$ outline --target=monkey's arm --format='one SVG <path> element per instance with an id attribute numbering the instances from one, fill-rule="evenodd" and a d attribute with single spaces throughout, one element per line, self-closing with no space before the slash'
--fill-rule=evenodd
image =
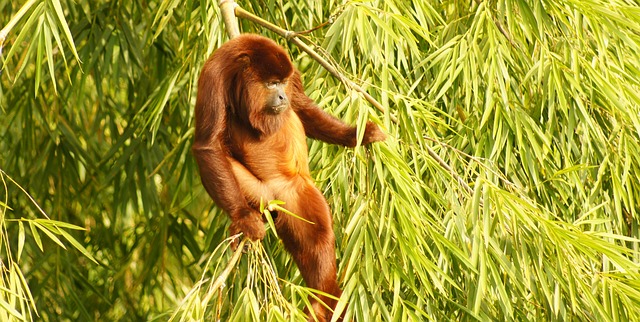
<path id="1" fill-rule="evenodd" d="M 218 206 L 227 211 L 233 220 L 239 210 L 245 207 L 246 201 L 240 192 L 240 188 L 232 171 L 231 165 L 227 158 L 226 150 L 219 141 L 213 140 L 210 142 L 194 142 L 192 150 L 198 164 L 202 183 L 208 193 Z"/>
<path id="2" fill-rule="evenodd" d="M 338 119 L 318 108 L 305 108 L 296 112 L 301 120 L 304 127 L 306 135 L 314 139 L 321 140 L 328 143 L 341 145 L 349 147 L 355 147 L 357 142 L 357 129 L 344 123 Z M 362 141 L 362 145 L 366 145 L 374 142 L 386 140 L 386 136 L 375 123 L 368 121 L 366 125 L 364 136 Z"/>
<path id="3" fill-rule="evenodd" d="M 195 142 L 192 149 L 198 164 L 203 185 L 208 193 L 218 206 L 226 211 L 232 221 L 230 228 L 230 233 L 234 235 L 241 232 L 250 239 L 255 240 L 264 238 L 265 231 L 261 216 L 255 209 L 251 208 L 242 192 L 235 176 L 225 148 L 224 148 L 220 141 L 214 140 L 206 145 L 200 142 Z"/>
<path id="4" fill-rule="evenodd" d="M 251 207 L 255 209 L 259 207 L 261 202 L 267 202 L 275 199 L 274 195 L 267 185 L 252 173 L 240 162 L 232 157 L 228 157 L 234 175 L 246 200 Z"/>
<path id="5" fill-rule="evenodd" d="M 291 105 L 303 124 L 307 136 L 312 138 L 321 140 L 328 143 L 337 144 L 349 147 L 354 147 L 357 142 L 357 128 L 347 124 L 318 108 L 312 100 L 305 94 L 301 81 L 299 72 L 297 70 L 291 77 L 292 94 L 291 101 Z M 386 136 L 375 123 L 368 121 L 366 126 L 362 144 L 366 145 L 374 142 L 386 140 Z"/>
<path id="6" fill-rule="evenodd" d="M 259 212 L 251 208 L 242 192 L 229 160 L 230 152 L 224 141 L 226 130 L 226 102 L 218 95 L 214 95 L 215 84 L 211 81 L 212 77 L 205 77 L 201 76 L 195 110 L 196 117 L 195 132 L 195 138 L 192 150 L 198 165 L 203 186 L 217 205 L 227 212 L 232 222 L 230 229 L 232 235 L 242 232 L 249 238 L 254 240 L 263 238 L 265 233 Z M 203 75 L 207 76 L 207 70 L 203 70 Z"/>

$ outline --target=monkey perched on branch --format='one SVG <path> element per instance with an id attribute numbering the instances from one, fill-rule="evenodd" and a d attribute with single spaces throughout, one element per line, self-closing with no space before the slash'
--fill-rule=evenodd
<path id="1" fill-rule="evenodd" d="M 202 182 L 206 190 L 219 206 L 227 212 L 231 220 L 230 234 L 240 233 L 253 240 L 264 239 L 265 227 L 259 208 L 261 200 L 283 200 L 284 208 L 307 221 L 283 214 L 275 216 L 275 227 L 287 251 L 291 254 L 308 286 L 336 297 L 342 295 L 337 280 L 332 218 L 328 204 L 310 176 L 306 137 L 354 148 L 357 143 L 356 128 L 348 125 L 321 110 L 304 92 L 300 73 L 292 64 L 286 52 L 272 40 L 258 35 L 244 34 L 227 42 L 214 52 L 204 65 L 199 79 L 196 107 L 196 129 L 193 150 L 199 166 Z M 319 299 L 332 309 L 328 311 L 322 303 L 312 300 L 312 308 L 319 321 L 329 321 L 337 303 L 335 299 L 320 295 Z M 386 136 L 373 122 L 367 122 L 362 144 L 385 140 Z"/>

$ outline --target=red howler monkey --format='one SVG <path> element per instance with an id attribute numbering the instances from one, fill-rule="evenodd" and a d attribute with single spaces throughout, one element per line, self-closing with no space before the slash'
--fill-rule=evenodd
<path id="1" fill-rule="evenodd" d="M 330 143 L 351 147 L 357 145 L 356 128 L 347 125 L 318 108 L 310 98 L 305 95 L 299 72 L 292 64 L 286 52 L 272 40 L 258 35 L 244 34 L 225 43 L 206 61 L 200 74 L 195 112 L 195 137 L 193 152 L 198 164 L 203 185 L 214 201 L 228 213 L 231 220 L 230 234 L 241 233 L 253 240 L 264 238 L 265 229 L 259 205 L 261 199 L 267 201 L 276 199 L 284 201 L 284 208 L 314 223 L 309 223 L 282 213 L 275 218 L 275 227 L 287 250 L 295 261 L 307 286 L 338 297 L 342 294 L 337 282 L 332 218 L 327 202 L 315 185 L 309 171 L 306 136 Z M 384 140 L 386 136 L 373 122 L 367 122 L 362 145 Z M 319 321 L 331 320 L 332 313 L 316 301 L 312 301 L 312 307 Z M 318 297 L 333 310 L 338 302 L 325 296 Z"/>

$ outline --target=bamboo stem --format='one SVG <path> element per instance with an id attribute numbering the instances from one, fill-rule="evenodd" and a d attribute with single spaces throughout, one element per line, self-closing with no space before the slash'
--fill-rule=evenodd
<path id="1" fill-rule="evenodd" d="M 233 0 L 220 0 L 219 5 L 227 33 L 230 39 L 234 38 L 240 35 L 238 22 L 235 15 L 234 10 L 239 5 Z"/>

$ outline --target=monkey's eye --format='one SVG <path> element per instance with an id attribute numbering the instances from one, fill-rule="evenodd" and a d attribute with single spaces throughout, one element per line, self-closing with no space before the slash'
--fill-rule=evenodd
<path id="1" fill-rule="evenodd" d="M 266 86 L 268 87 L 266 88 L 272 89 L 278 86 L 279 84 L 280 86 L 280 82 L 276 81 L 272 81 L 274 82 L 267 82 Z"/>

